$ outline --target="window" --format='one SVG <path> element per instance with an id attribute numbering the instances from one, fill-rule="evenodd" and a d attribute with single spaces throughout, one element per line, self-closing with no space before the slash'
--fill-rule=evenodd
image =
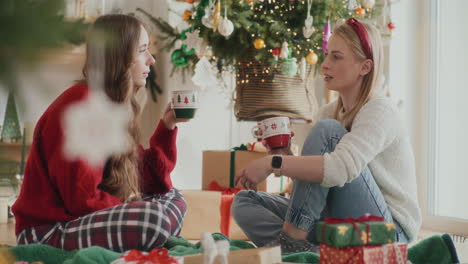
<path id="1" fill-rule="evenodd" d="M 425 210 L 426 217 L 424 223 L 429 228 L 468 236 L 468 154 L 468 95 L 468 53 L 466 49 L 468 45 L 468 22 L 466 18 L 466 10 L 468 10 L 468 0 L 432 0 L 430 8 L 429 47 L 429 94 L 428 111 L 429 123 L 428 127 L 427 194 L 428 201 Z"/>

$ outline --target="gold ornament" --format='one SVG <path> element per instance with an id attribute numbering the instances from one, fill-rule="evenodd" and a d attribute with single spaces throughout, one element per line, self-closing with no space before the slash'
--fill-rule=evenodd
<path id="1" fill-rule="evenodd" d="M 307 53 L 306 59 L 307 63 L 313 65 L 317 63 L 318 59 L 317 53 L 316 55 L 313 51 L 308 54 Z"/>
<path id="2" fill-rule="evenodd" d="M 346 232 L 349 228 L 348 226 L 341 225 L 337 227 L 339 231 L 338 232 L 340 235 L 345 236 Z"/>
<path id="3" fill-rule="evenodd" d="M 358 8 L 356 8 L 355 11 L 356 14 L 362 17 L 365 17 L 366 13 L 365 9 L 360 7 Z"/>
<path id="4" fill-rule="evenodd" d="M 258 49 L 262 49 L 266 47 L 264 40 L 260 38 L 256 38 L 258 39 L 255 39 L 254 43 L 253 43 L 255 48 Z"/>

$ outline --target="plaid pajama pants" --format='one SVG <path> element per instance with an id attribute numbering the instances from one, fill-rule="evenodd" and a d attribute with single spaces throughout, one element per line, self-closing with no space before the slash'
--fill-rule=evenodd
<path id="1" fill-rule="evenodd" d="M 178 190 L 172 189 L 167 194 L 153 195 L 146 195 L 142 201 L 126 203 L 92 213 L 68 222 L 59 222 L 55 224 L 39 226 L 24 230 L 17 236 L 17 244 L 23 244 L 40 243 L 67 250 L 79 249 L 94 246 L 98 246 L 118 252 L 124 252 L 131 249 L 136 249 L 144 251 L 149 251 L 154 248 L 162 247 L 170 236 L 177 236 L 180 232 L 186 211 L 186 201 Z"/>

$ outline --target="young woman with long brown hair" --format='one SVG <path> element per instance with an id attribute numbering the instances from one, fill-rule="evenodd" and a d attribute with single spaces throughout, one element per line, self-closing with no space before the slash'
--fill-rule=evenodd
<path id="1" fill-rule="evenodd" d="M 18 244 L 41 243 L 68 250 L 94 246 L 99 246 L 121 252 L 131 249 L 149 250 L 163 245 L 169 236 L 176 235 L 180 232 L 186 209 L 186 203 L 182 196 L 172 185 L 170 174 L 176 163 L 176 147 L 177 123 L 185 120 L 176 119 L 172 109 L 168 106 L 151 139 L 149 149 L 144 149 L 140 144 L 140 129 L 138 120 L 144 103 L 138 100 L 138 95 L 145 92 L 145 85 L 150 66 L 156 62 L 149 51 L 149 36 L 142 23 L 134 17 L 125 15 L 107 15 L 98 18 L 92 27 L 88 36 L 86 62 L 83 69 L 83 80 L 64 91 L 49 107 L 39 120 L 35 129 L 33 142 L 25 170 L 24 179 L 19 197 L 12 208 L 16 219 L 16 231 Z M 95 91 L 89 87 L 93 77 L 102 73 L 104 92 L 111 101 L 128 106 L 133 114 L 128 126 L 128 136 L 131 147 L 128 152 L 113 156 L 98 166 L 92 166 L 84 160 L 68 160 L 64 152 L 64 130 L 63 125 L 64 113 L 69 106 L 83 101 Z M 102 131 L 102 137 L 106 137 L 106 131 Z"/>
<path id="2" fill-rule="evenodd" d="M 382 217 L 388 222 L 396 224 L 396 241 L 411 241 L 416 238 L 421 224 L 421 214 L 417 199 L 416 177 L 413 153 L 407 132 L 396 106 L 387 98 L 377 91 L 381 84 L 383 61 L 383 52 L 379 33 L 374 26 L 352 18 L 335 28 L 330 39 L 325 60 L 321 66 L 326 88 L 339 92 L 339 99 L 321 108 L 316 122 L 305 141 L 301 156 L 290 156 L 288 149 L 278 150 L 284 155 L 271 155 L 253 162 L 236 175 L 236 182 L 248 189 L 255 189 L 257 184 L 273 172 L 294 178 L 294 185 L 291 198 L 287 199 L 281 196 L 262 192 L 242 191 L 237 194 L 232 206 L 234 218 L 250 239 L 259 246 L 280 244 L 284 253 L 303 251 L 316 251 L 317 247 L 314 232 L 314 224 L 324 217 L 359 217 L 368 213 Z"/>

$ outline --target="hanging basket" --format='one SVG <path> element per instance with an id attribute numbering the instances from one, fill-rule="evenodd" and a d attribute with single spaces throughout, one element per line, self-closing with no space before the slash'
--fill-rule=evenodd
<path id="1" fill-rule="evenodd" d="M 252 58 L 241 59 L 237 64 L 236 85 L 236 95 L 234 109 L 237 120 L 244 120 L 248 121 L 259 120 L 274 116 L 283 116 L 295 119 L 302 119 L 310 123 L 318 107 L 314 90 L 312 86 L 313 72 L 313 68 L 308 65 L 306 77 L 303 81 L 299 75 L 290 77 L 280 72 L 281 65 L 279 64 L 269 70 L 267 66 Z"/>

